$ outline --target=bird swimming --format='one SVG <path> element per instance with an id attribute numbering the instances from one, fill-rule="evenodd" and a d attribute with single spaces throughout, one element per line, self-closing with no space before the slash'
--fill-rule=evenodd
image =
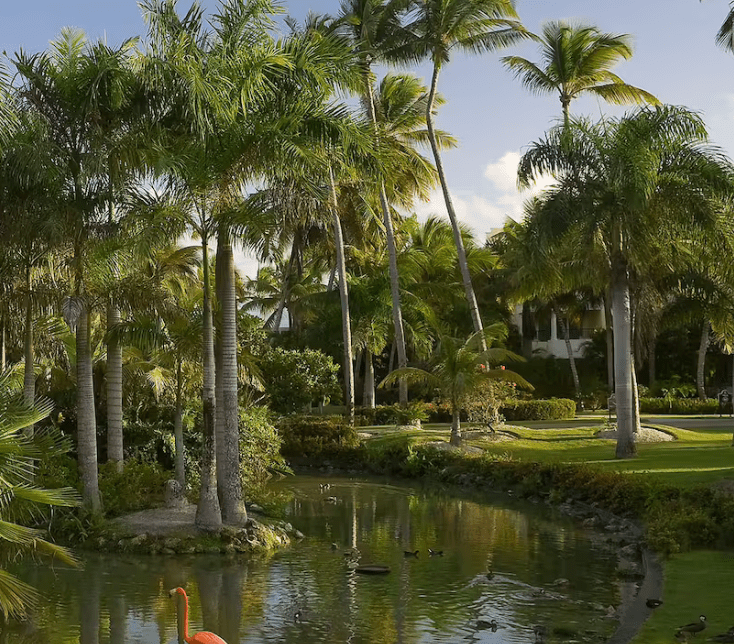
<path id="1" fill-rule="evenodd" d="M 663 604 L 662 600 L 652 598 L 648 598 L 646 601 L 646 606 L 649 608 L 653 609 L 658 607 Z"/>
<path id="2" fill-rule="evenodd" d="M 417 558 L 419 554 L 419 550 L 414 550 L 416 551 L 404 551 L 404 556 L 407 557 L 415 557 Z"/>
<path id="3" fill-rule="evenodd" d="M 429 555 L 432 556 L 443 556 L 443 550 L 433 550 L 430 548 L 428 548 Z"/>
<path id="4" fill-rule="evenodd" d="M 188 632 L 188 622 L 189 604 L 187 594 L 183 588 L 179 587 L 169 590 L 169 598 L 177 597 L 178 631 L 179 641 L 189 644 L 227 644 L 221 637 L 211 632 L 205 631 L 196 633 L 190 636 Z M 181 604 L 183 604 L 183 615 L 181 615 Z"/>
<path id="5" fill-rule="evenodd" d="M 489 629 L 493 631 L 491 632 L 496 632 L 498 625 L 495 619 L 487 620 L 481 619 L 477 619 L 477 628 L 482 629 Z"/>

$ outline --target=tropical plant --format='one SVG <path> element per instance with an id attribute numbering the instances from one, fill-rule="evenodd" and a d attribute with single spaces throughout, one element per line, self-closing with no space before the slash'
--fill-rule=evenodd
<path id="1" fill-rule="evenodd" d="M 375 143 L 379 145 L 378 119 L 374 97 L 372 67 L 375 62 L 391 62 L 394 58 L 395 47 L 404 32 L 401 20 L 403 12 L 411 3 L 405 0 L 342 0 L 337 29 L 346 35 L 353 47 L 360 66 L 363 85 L 361 93 L 371 123 L 375 133 Z M 406 367 L 408 363 L 404 331 L 397 258 L 397 252 L 391 210 L 385 184 L 390 172 L 383 172 L 376 177 L 379 195 L 379 201 L 388 249 L 390 285 L 394 334 L 399 367 Z M 401 381 L 399 385 L 399 398 L 402 405 L 407 404 L 408 396 L 406 383 Z"/>
<path id="2" fill-rule="evenodd" d="M 503 57 L 502 61 L 532 93 L 558 93 L 562 108 L 564 123 L 568 124 L 570 102 L 582 94 L 591 93 L 613 104 L 647 103 L 656 105 L 660 102 L 650 93 L 626 83 L 610 70 L 618 61 L 632 57 L 631 36 L 624 34 L 613 34 L 603 33 L 593 26 L 570 24 L 564 21 L 551 21 L 543 25 L 542 34 L 537 38 L 541 49 L 541 63 L 537 64 L 518 56 Z"/>
<path id="3" fill-rule="evenodd" d="M 29 406 L 11 385 L 10 373 L 0 374 L 0 463 L 0 556 L 4 566 L 20 556 L 29 557 L 42 556 L 75 566 L 76 560 L 70 551 L 46 540 L 43 531 L 21 525 L 16 521 L 40 518 L 38 505 L 73 507 L 78 504 L 77 494 L 69 488 L 50 490 L 38 488 L 28 482 L 33 480 L 34 463 L 41 455 L 38 442 L 23 434 L 22 429 L 42 420 L 50 413 L 52 406 L 49 401 L 39 401 Z M 0 611 L 5 619 L 26 617 L 26 610 L 35 603 L 37 596 L 36 590 L 4 569 L 0 573 Z M 45 440 L 46 447 L 54 447 L 53 441 Z"/>
<path id="4" fill-rule="evenodd" d="M 440 337 L 434 354 L 426 368 L 410 367 L 393 371 L 379 384 L 380 388 L 388 385 L 403 377 L 414 383 L 423 383 L 438 390 L 441 397 L 450 404 L 452 417 L 451 432 L 451 443 L 457 445 L 461 443 L 460 413 L 469 394 L 487 380 L 496 380 L 515 383 L 525 388 L 532 389 L 532 385 L 519 375 L 504 368 L 503 363 L 509 361 L 523 361 L 522 357 L 504 348 L 491 346 L 492 343 L 502 340 L 506 334 L 506 326 L 499 324 L 494 324 L 483 330 L 484 342 L 480 341 L 479 334 L 475 333 L 465 340 L 459 339 L 444 335 Z M 486 350 L 483 345 L 490 345 Z"/>
<path id="5" fill-rule="evenodd" d="M 65 304 L 65 312 L 76 334 L 78 453 L 84 500 L 95 512 L 100 509 L 97 463 L 97 448 L 92 359 L 90 339 L 93 301 L 88 288 L 87 257 L 108 214 L 101 206 L 107 199 L 109 192 L 109 158 L 100 142 L 97 126 L 99 81 L 106 62 L 94 54 L 95 48 L 87 42 L 82 32 L 65 29 L 47 52 L 30 56 L 20 50 L 13 61 L 18 71 L 18 97 L 22 106 L 37 115 L 46 134 L 44 140 L 63 187 L 57 208 L 65 238 L 71 247 L 73 273 L 72 290 Z M 119 51 L 127 50 L 127 43 Z"/>
<path id="6" fill-rule="evenodd" d="M 450 61 L 451 53 L 458 50 L 474 53 L 479 53 L 501 49 L 530 36 L 519 21 L 511 0 L 416 0 L 412 15 L 413 19 L 406 28 L 410 35 L 405 44 L 398 48 L 399 54 L 418 60 L 426 58 L 430 59 L 433 69 L 428 100 L 426 104 L 426 121 L 428 136 L 440 182 L 447 211 L 452 225 L 462 279 L 474 327 L 480 345 L 484 343 L 483 325 L 470 275 L 461 233 L 442 162 L 433 119 L 440 71 Z"/>
<path id="7" fill-rule="evenodd" d="M 571 120 L 568 126 L 555 127 L 543 140 L 533 143 L 520 161 L 519 181 L 526 186 L 543 173 L 554 174 L 560 183 L 547 192 L 544 205 L 533 216 L 546 237 L 576 248 L 574 256 L 582 261 L 587 257 L 597 268 L 602 257 L 611 296 L 614 330 L 615 384 L 618 425 L 617 458 L 628 457 L 635 454 L 634 436 L 638 421 L 633 398 L 630 285 L 634 274 L 644 275 L 650 266 L 674 264 L 680 255 L 695 254 L 693 240 L 705 237 L 725 241 L 727 237 L 718 196 L 730 192 L 732 173 L 730 162 L 719 151 L 708 144 L 705 127 L 698 116 L 682 108 L 665 106 L 660 108 L 641 108 L 621 118 L 594 123 L 584 120 Z"/>

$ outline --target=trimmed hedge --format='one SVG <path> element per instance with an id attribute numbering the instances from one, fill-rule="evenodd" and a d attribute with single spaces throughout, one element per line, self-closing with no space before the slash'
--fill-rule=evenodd
<path id="1" fill-rule="evenodd" d="M 308 456 L 338 454 L 342 451 L 354 448 L 359 445 L 359 438 L 354 427 L 350 426 L 342 416 L 323 417 L 304 415 L 295 415 L 280 418 L 276 423 L 282 442 L 281 454 L 292 456 Z"/>
<path id="2" fill-rule="evenodd" d="M 719 412 L 719 405 L 716 399 L 699 400 L 701 399 L 676 398 L 671 400 L 660 398 L 640 398 L 640 412 L 650 414 L 713 414 Z"/>
<path id="3" fill-rule="evenodd" d="M 576 404 L 573 400 L 567 399 L 554 399 L 545 400 L 518 400 L 512 401 L 504 405 L 500 408 L 500 412 L 508 421 L 537 420 L 553 420 L 574 419 L 576 411 Z"/>
<path id="4" fill-rule="evenodd" d="M 359 425 L 407 425 L 417 421 L 427 421 L 431 416 L 435 407 L 434 405 L 418 401 L 409 402 L 408 408 L 403 408 L 399 404 L 385 405 L 379 405 L 373 408 L 361 407 L 355 409 L 355 416 Z"/>

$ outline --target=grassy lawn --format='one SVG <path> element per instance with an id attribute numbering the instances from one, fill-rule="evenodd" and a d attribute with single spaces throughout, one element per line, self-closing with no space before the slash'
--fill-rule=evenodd
<path id="1" fill-rule="evenodd" d="M 673 635 L 677 626 L 697 620 L 699 615 L 706 615 L 708 624 L 706 631 L 692 639 L 703 641 L 712 636 L 723 633 L 734 625 L 734 614 L 731 607 L 731 590 L 734 586 L 734 554 L 716 551 L 695 551 L 676 556 L 665 563 L 664 572 L 665 579 L 664 592 L 664 604 L 655 610 L 652 616 L 645 624 L 633 642 L 637 644 L 658 644 L 674 642 Z"/>
<path id="2" fill-rule="evenodd" d="M 467 440 L 466 443 L 496 455 L 510 455 L 518 459 L 545 462 L 583 462 L 631 473 L 645 474 L 663 482 L 685 487 L 711 483 L 724 478 L 734 479 L 734 450 L 731 446 L 732 428 L 713 427 L 690 430 L 668 427 L 664 428 L 679 439 L 671 442 L 639 444 L 637 458 L 620 461 L 614 458 L 615 443 L 611 440 L 602 440 L 592 437 L 603 420 L 592 418 L 575 421 L 530 422 L 521 427 L 516 425 L 507 428 L 520 436 L 519 440 L 494 443 L 482 440 Z M 450 429 L 448 424 L 426 424 L 422 430 L 397 430 L 387 427 L 359 428 L 374 435 L 371 440 L 386 441 L 392 437 L 409 435 L 416 443 L 448 439 Z"/>

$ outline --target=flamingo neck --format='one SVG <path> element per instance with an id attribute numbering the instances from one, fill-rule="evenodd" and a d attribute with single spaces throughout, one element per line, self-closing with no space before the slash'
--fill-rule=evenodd
<path id="1" fill-rule="evenodd" d="M 183 620 L 179 622 L 179 640 L 185 642 L 190 642 L 188 630 L 188 625 L 189 607 L 188 598 L 185 593 L 180 596 L 179 602 L 183 601 L 184 609 Z"/>

